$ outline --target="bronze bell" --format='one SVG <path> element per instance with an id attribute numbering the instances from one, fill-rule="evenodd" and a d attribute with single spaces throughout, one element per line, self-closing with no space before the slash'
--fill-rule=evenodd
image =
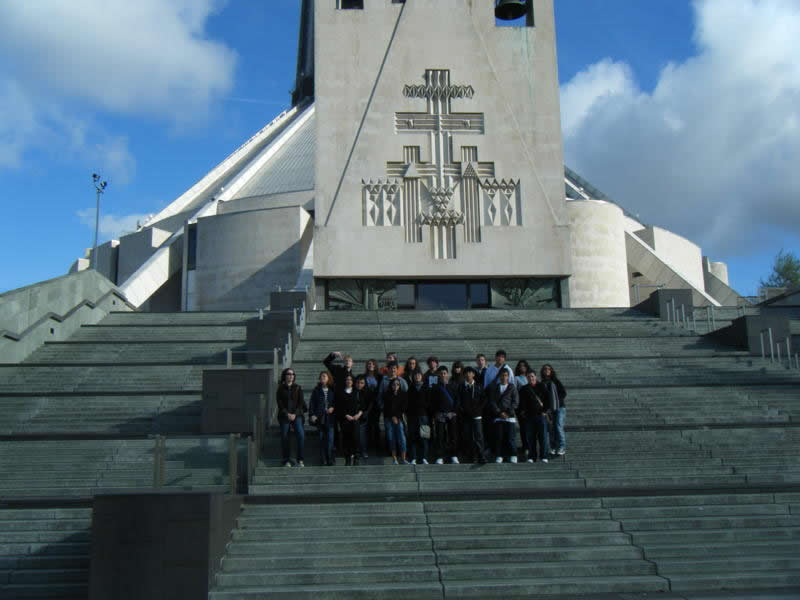
<path id="1" fill-rule="evenodd" d="M 502 20 L 514 20 L 519 18 L 526 14 L 527 10 L 527 0 L 497 0 L 495 10 L 495 17 Z"/>

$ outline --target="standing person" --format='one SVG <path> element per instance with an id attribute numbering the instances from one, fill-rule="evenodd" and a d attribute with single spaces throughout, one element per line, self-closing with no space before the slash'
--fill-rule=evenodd
<path id="1" fill-rule="evenodd" d="M 558 378 L 554 369 L 550 364 L 544 364 L 541 370 L 541 383 L 545 391 L 545 406 L 552 417 L 552 428 L 553 432 L 552 441 L 551 454 L 561 456 L 565 455 L 566 451 L 565 423 L 566 419 L 566 404 L 565 400 L 567 393 L 563 385 Z"/>
<path id="2" fill-rule="evenodd" d="M 449 370 L 442 365 L 437 371 L 437 382 L 431 389 L 431 402 L 435 415 L 436 439 L 437 457 L 436 464 L 443 464 L 446 457 L 450 457 L 451 464 L 460 464 L 457 456 L 458 442 L 458 421 L 457 416 L 459 411 L 457 391 L 451 384 L 449 380 Z"/>
<path id="3" fill-rule="evenodd" d="M 335 383 L 333 387 L 336 396 L 339 397 L 343 392 L 346 375 L 355 376 L 352 369 L 353 365 L 353 360 L 351 354 L 343 354 L 341 351 L 331 352 L 322 362 L 331 374 Z M 336 452 L 340 452 L 342 447 L 341 430 L 341 421 L 337 418 L 334 424 L 335 433 L 334 438 L 334 457 Z M 335 363 L 337 359 L 342 361 L 341 365 Z"/>
<path id="4" fill-rule="evenodd" d="M 481 386 L 485 390 L 487 386 L 485 380 L 484 381 L 486 371 L 488 366 L 485 354 L 480 353 L 476 355 L 475 362 L 476 366 L 475 367 L 477 373 L 476 376 L 476 380 Z"/>
<path id="5" fill-rule="evenodd" d="M 281 438 L 282 456 L 284 466 L 291 467 L 289 434 L 293 430 L 297 443 L 297 467 L 304 467 L 304 429 L 303 424 L 307 408 L 301 387 L 295 381 L 296 376 L 293 369 L 287 368 L 282 371 L 276 395 L 276 401 Z"/>
<path id="6" fill-rule="evenodd" d="M 523 450 L 523 460 L 527 459 L 530 452 L 530 440 L 527 438 L 529 429 L 526 422 L 527 414 L 523 409 L 521 405 L 517 415 L 519 429 Z M 514 370 L 514 382 L 519 392 L 522 387 L 528 384 L 527 377 L 527 373 L 531 371 L 530 365 L 525 359 L 519 360 Z M 520 403 L 522 403 L 522 399 L 520 395 Z"/>
<path id="7" fill-rule="evenodd" d="M 452 367 L 451 380 L 456 387 L 461 384 L 464 380 L 464 366 L 462 361 L 453 361 Z"/>
<path id="8" fill-rule="evenodd" d="M 358 417 L 356 425 L 358 434 L 359 450 L 359 455 L 354 464 L 358 464 L 359 460 L 368 459 L 369 425 L 369 415 L 372 413 L 375 400 L 375 393 L 367 385 L 366 376 L 360 375 L 355 378 L 355 393 L 358 412 L 356 413 Z"/>
<path id="9" fill-rule="evenodd" d="M 403 373 L 401 375 L 408 385 L 409 389 L 413 381 L 415 371 L 421 371 L 417 360 L 414 356 L 410 356 L 406 361 Z"/>
<path id="10" fill-rule="evenodd" d="M 497 349 L 495 356 L 495 362 L 491 365 L 487 367 L 484 378 L 484 389 L 488 390 L 497 379 L 500 372 L 504 370 L 508 372 L 509 377 L 509 381 L 513 386 L 514 382 L 514 374 L 509 364 L 506 364 L 506 352 L 501 349 Z"/>
<path id="11" fill-rule="evenodd" d="M 423 373 L 418 369 L 413 371 L 413 380 L 409 386 L 407 415 L 408 421 L 408 453 L 411 464 L 428 464 L 430 435 L 429 404 L 429 390 L 423 380 Z M 427 428 L 427 437 L 423 435 L 423 428 Z"/>
<path id="12" fill-rule="evenodd" d="M 484 407 L 484 412 L 482 420 L 483 436 L 485 446 L 489 448 L 493 448 L 493 420 L 488 408 L 488 401 Z M 477 371 L 476 380 L 481 386 L 485 394 L 488 394 L 488 386 L 485 380 L 486 371 L 488 367 L 486 357 L 484 353 L 478 353 L 475 358 L 476 370 Z"/>
<path id="13" fill-rule="evenodd" d="M 386 364 L 382 369 L 381 367 L 380 373 L 384 376 L 388 375 L 390 371 L 390 363 L 398 363 L 398 374 L 402 377 L 404 373 L 403 367 L 399 365 L 398 357 L 396 352 L 387 352 L 386 357 Z"/>
<path id="14" fill-rule="evenodd" d="M 532 463 L 537 459 L 537 441 L 538 443 L 538 458 L 542 463 L 547 463 L 550 452 L 547 415 L 545 407 L 546 393 L 542 384 L 538 382 L 536 372 L 530 369 L 526 376 L 527 383 L 519 389 L 519 405 L 518 416 L 523 444 L 527 462 Z M 525 431 L 523 435 L 522 431 L 523 427 Z"/>
<path id="15" fill-rule="evenodd" d="M 318 427 L 320 438 L 321 465 L 334 466 L 333 444 L 335 415 L 334 417 L 335 404 L 334 380 L 328 371 L 322 371 L 319 376 L 318 384 L 312 392 L 310 403 L 310 422 Z"/>
<path id="16" fill-rule="evenodd" d="M 384 431 L 385 439 L 388 449 L 391 450 L 391 444 L 389 426 L 391 420 L 386 411 L 385 404 L 385 398 L 391 390 L 391 386 L 395 379 L 399 380 L 402 391 L 407 393 L 408 389 L 407 383 L 403 378 L 399 376 L 399 366 L 396 362 L 392 362 L 387 365 L 388 369 L 388 374 L 382 378 L 377 391 L 376 398 L 376 403 L 379 410 L 383 413 Z"/>
<path id="17" fill-rule="evenodd" d="M 439 359 L 435 356 L 429 356 L 426 361 L 428 369 L 424 374 L 424 382 L 430 389 L 437 385 L 438 379 Z"/>
<path id="18" fill-rule="evenodd" d="M 396 377 L 391 380 L 390 389 L 384 396 L 384 412 L 387 440 L 394 465 L 400 464 L 398 457 L 403 464 L 409 464 L 406 458 L 406 438 L 404 424 L 404 416 L 407 409 L 407 392 L 403 390 L 402 386 L 405 382 L 402 378 Z"/>
<path id="19" fill-rule="evenodd" d="M 476 378 L 477 372 L 473 367 L 469 366 L 464 369 L 464 381 L 459 385 L 457 393 L 462 415 L 462 432 L 465 442 L 462 446 L 466 459 L 482 464 L 486 463 L 483 435 L 483 414 L 487 401 L 482 388 Z"/>
<path id="20" fill-rule="evenodd" d="M 378 389 L 383 376 L 379 373 L 377 359 L 370 359 L 366 362 L 365 379 L 367 388 L 371 396 L 370 410 L 367 416 L 367 448 L 372 448 L 376 453 L 382 447 L 381 443 L 380 426 L 381 410 L 378 405 L 377 398 Z M 361 458 L 368 458 L 368 454 L 364 454 Z"/>
<path id="21" fill-rule="evenodd" d="M 502 463 L 505 455 L 511 463 L 518 463 L 515 446 L 516 428 L 516 413 L 519 403 L 518 389 L 510 382 L 509 370 L 501 369 L 497 378 L 497 383 L 490 388 L 489 403 L 490 409 L 494 416 L 495 432 L 495 462 Z"/>
<path id="22" fill-rule="evenodd" d="M 356 389 L 354 377 L 350 373 L 346 377 L 341 393 L 335 395 L 335 415 L 340 424 L 341 438 L 341 445 L 346 467 L 357 463 L 356 453 L 359 447 L 359 421 L 362 415 L 359 399 L 359 393 Z"/>

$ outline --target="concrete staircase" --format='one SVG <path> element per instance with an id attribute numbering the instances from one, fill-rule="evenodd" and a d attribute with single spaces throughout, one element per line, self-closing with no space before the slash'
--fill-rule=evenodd
<path id="1" fill-rule="evenodd" d="M 63 508 L 2 508 L 0 512 L 0 598 L 44 598 L 85 599 L 88 595 L 89 543 L 91 512 L 89 507 Z"/>
<path id="2" fill-rule="evenodd" d="M 381 455 L 358 467 L 280 468 L 277 437 L 270 438 L 211 598 L 325 597 L 480 597 L 529 596 L 711 598 L 787 598 L 800 597 L 800 454 L 798 373 L 729 348 L 687 330 L 630 310 L 558 310 L 554 311 L 484 311 L 311 313 L 293 365 L 307 394 L 312 389 L 325 357 L 332 349 L 352 353 L 359 371 L 368 358 L 382 359 L 388 350 L 423 360 L 434 353 L 446 364 L 459 359 L 471 365 L 476 353 L 506 349 L 511 364 L 524 357 L 535 366 L 552 361 L 568 389 L 567 454 L 546 464 L 431 465 L 393 466 Z M 307 428 L 306 465 L 316 464 L 315 433 Z"/>
<path id="3" fill-rule="evenodd" d="M 86 598 L 88 593 L 89 533 L 91 498 L 96 494 L 145 490 L 153 488 L 153 441 L 147 437 L 153 434 L 165 435 L 164 488 L 176 491 L 229 490 L 227 437 L 200 435 L 200 405 L 203 367 L 225 365 L 225 349 L 242 347 L 246 339 L 245 322 L 256 313 L 111 313 L 97 325 L 84 326 L 63 342 L 46 343 L 20 364 L 0 364 L 0 506 L 9 506 L 0 511 L 0 598 Z"/>

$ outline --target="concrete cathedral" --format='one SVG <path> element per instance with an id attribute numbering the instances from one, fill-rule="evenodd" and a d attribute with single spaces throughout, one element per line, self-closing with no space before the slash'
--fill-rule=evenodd
<path id="1" fill-rule="evenodd" d="M 494 2 L 464 0 L 306 0 L 302 1 L 296 81 L 291 110 L 284 111 L 183 194 L 131 234 L 107 243 L 74 264 L 72 271 L 93 266 L 121 288 L 131 303 L 145 310 L 227 310 L 265 307 L 271 291 L 313 287 L 318 309 L 368 309 L 620 307 L 634 306 L 660 287 L 691 290 L 695 306 L 737 304 L 738 294 L 728 286 L 726 265 L 704 258 L 699 247 L 678 235 L 639 221 L 563 164 L 553 0 L 516 0 L 510 26 L 497 26 Z"/>

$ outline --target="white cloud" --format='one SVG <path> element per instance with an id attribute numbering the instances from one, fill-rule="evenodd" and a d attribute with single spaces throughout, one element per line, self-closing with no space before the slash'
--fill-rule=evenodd
<path id="1" fill-rule="evenodd" d="M 149 215 L 139 214 L 135 214 L 119 216 L 111 214 L 107 215 L 102 214 L 102 205 L 99 226 L 99 236 L 101 240 L 118 239 L 123 235 L 137 231 L 137 225 L 145 222 Z M 80 210 L 76 213 L 82 223 L 88 227 L 94 230 L 96 217 L 94 208 L 89 208 Z"/>
<path id="2" fill-rule="evenodd" d="M 44 91 L 87 101 L 98 107 L 115 112 L 158 115 L 181 121 L 205 110 L 210 102 L 231 89 L 236 58 L 234 51 L 222 44 L 205 38 L 204 23 L 217 8 L 216 3 L 209 0 L 113 0 L 72 2 L 67 0 L 38 0 L 34 2 L 0 2 L 0 49 L 7 69 L 27 85 Z"/>
<path id="3" fill-rule="evenodd" d="M 135 165 L 125 138 L 100 128 L 93 113 L 99 109 L 109 115 L 142 115 L 161 119 L 178 126 L 204 117 L 212 104 L 231 91 L 237 54 L 225 45 L 209 39 L 204 30 L 208 18 L 220 7 L 213 0 L 110 0 L 96 1 L 38 0 L 34 2 L 0 2 L 0 135 L 0 168 L 19 168 L 27 151 L 38 147 L 90 161 L 108 170 L 118 182 L 130 177 Z"/>
<path id="4" fill-rule="evenodd" d="M 640 90 L 628 65 L 605 60 L 586 68 L 561 88 L 566 162 L 645 221 L 674 230 L 703 245 L 712 256 L 746 252 L 764 242 L 763 233 L 774 227 L 800 231 L 800 40 L 800 4 L 791 0 L 700 0 L 695 3 L 697 55 L 683 62 L 666 65 L 652 93 Z"/>

